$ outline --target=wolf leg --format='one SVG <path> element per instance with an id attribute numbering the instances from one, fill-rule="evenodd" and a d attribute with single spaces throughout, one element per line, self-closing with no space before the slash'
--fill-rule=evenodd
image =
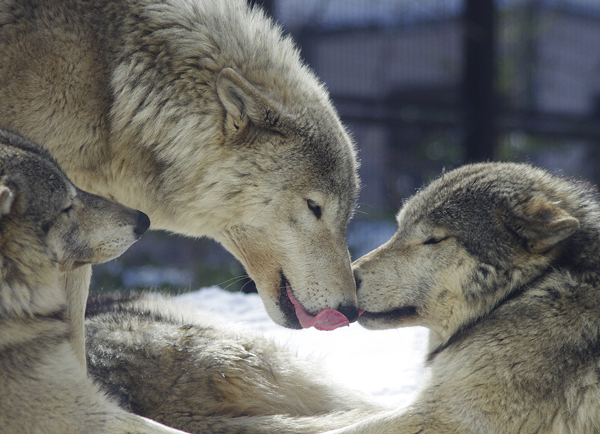
<path id="1" fill-rule="evenodd" d="M 185 432 L 161 424 L 152 420 L 133 414 L 124 412 L 121 418 L 124 423 L 122 427 L 122 433 L 133 434 L 186 434 Z"/>
<path id="2" fill-rule="evenodd" d="M 289 434 L 309 434 L 320 433 L 349 425 L 368 418 L 374 415 L 374 410 L 360 410 L 335 412 L 303 417 L 293 417 L 283 414 L 264 416 L 216 417 L 197 416 L 190 414 L 168 415 L 164 418 L 157 418 L 162 423 L 172 426 L 197 434 L 210 432 L 212 434 L 262 434 L 266 433 Z M 345 434 L 345 430 L 340 431 Z"/>
<path id="3" fill-rule="evenodd" d="M 63 274 L 61 278 L 61 284 L 64 289 L 67 302 L 67 318 L 72 328 L 71 337 L 71 343 L 78 360 L 85 371 L 87 369 L 86 360 L 84 319 L 86 304 L 88 296 L 92 270 L 91 265 L 84 265 L 72 271 Z"/>

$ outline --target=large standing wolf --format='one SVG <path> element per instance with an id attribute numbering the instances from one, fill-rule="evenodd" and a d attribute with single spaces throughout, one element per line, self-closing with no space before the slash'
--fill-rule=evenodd
<path id="1" fill-rule="evenodd" d="M 149 226 L 148 217 L 144 214 L 106 199 L 81 191 L 72 184 L 47 152 L 19 137 L 0 130 L 0 432 L 7 434 L 65 434 L 86 433 L 109 434 L 176 433 L 180 432 L 124 411 L 111 401 L 93 384 L 80 364 L 69 338 L 73 328 L 66 318 L 66 301 L 60 275 L 85 264 L 107 261 L 119 255 L 141 236 Z"/>
<path id="2" fill-rule="evenodd" d="M 398 213 L 398 231 L 387 243 L 355 262 L 359 307 L 365 311 L 358 321 L 366 328 L 379 329 L 416 325 L 426 326 L 431 330 L 427 362 L 431 370 L 428 382 L 414 403 L 407 410 L 370 419 L 334 433 L 458 433 L 600 433 L 600 207 L 596 192 L 587 185 L 563 179 L 531 166 L 511 163 L 487 163 L 467 166 L 444 174 L 408 201 Z"/>
<path id="3" fill-rule="evenodd" d="M 291 329 L 312 326 L 330 330 L 357 318 L 355 285 L 345 238 L 346 227 L 353 210 L 358 187 L 355 150 L 322 85 L 301 60 L 293 42 L 259 10 L 249 8 L 244 0 L 0 0 L 0 125 L 46 146 L 77 186 L 147 212 L 155 228 L 195 236 L 209 236 L 220 242 L 243 263 L 256 285 L 272 320 Z"/>

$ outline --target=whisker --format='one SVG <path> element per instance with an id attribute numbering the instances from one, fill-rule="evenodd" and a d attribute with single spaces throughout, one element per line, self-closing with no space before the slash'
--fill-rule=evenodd
<path id="1" fill-rule="evenodd" d="M 253 280 L 249 280 L 245 283 L 244 284 L 240 289 L 240 293 L 241 291 L 242 293 L 245 286 L 250 284 L 252 281 Z"/>
<path id="2" fill-rule="evenodd" d="M 231 279 L 228 280 L 217 285 L 220 287 L 220 288 L 226 290 L 237 283 L 238 283 L 244 280 L 244 276 L 238 276 L 238 277 Z M 220 286 L 224 284 L 227 283 L 227 285 L 225 286 Z"/>
<path id="3" fill-rule="evenodd" d="M 243 277 L 244 276 L 234 276 L 234 277 L 227 279 L 217 284 L 220 285 L 230 283 L 232 281 L 236 281 Z"/>

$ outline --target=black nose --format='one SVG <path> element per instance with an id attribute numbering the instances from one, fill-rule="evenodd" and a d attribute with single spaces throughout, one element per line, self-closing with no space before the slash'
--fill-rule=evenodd
<path id="1" fill-rule="evenodd" d="M 350 306 L 340 305 L 337 310 L 346 316 L 350 323 L 355 322 L 358 318 L 358 308 L 354 306 Z"/>
<path id="2" fill-rule="evenodd" d="M 138 239 L 140 237 L 146 232 L 150 225 L 150 220 L 148 216 L 144 213 L 140 211 L 138 211 L 137 225 L 134 229 L 134 233 L 138 236 Z"/>

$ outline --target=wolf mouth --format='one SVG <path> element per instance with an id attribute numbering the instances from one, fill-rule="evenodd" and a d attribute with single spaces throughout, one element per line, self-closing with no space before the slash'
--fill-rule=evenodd
<path id="1" fill-rule="evenodd" d="M 295 307 L 289 297 L 287 293 L 287 288 L 291 288 L 291 285 L 290 285 L 282 271 L 280 271 L 280 280 L 279 287 L 280 291 L 279 300 L 279 305 L 280 309 L 284 315 L 285 319 L 285 326 L 292 329 L 301 329 L 303 328 L 295 312 Z"/>
<path id="2" fill-rule="evenodd" d="M 373 312 L 365 311 L 360 315 L 359 322 L 367 320 L 383 320 L 392 322 L 396 322 L 407 319 L 414 318 L 418 317 L 418 311 L 416 306 L 404 306 L 390 311 L 382 312 Z"/>
<path id="3" fill-rule="evenodd" d="M 314 315 L 308 312 L 301 303 L 295 296 L 291 286 L 284 274 L 280 271 L 280 295 L 279 299 L 281 308 L 286 318 L 286 324 L 290 324 L 290 315 L 295 319 L 294 326 L 289 328 L 307 328 L 314 327 L 319 330 L 333 330 L 339 327 L 345 326 L 349 326 L 350 322 L 346 316 L 337 310 L 329 308 L 325 309 Z"/>

